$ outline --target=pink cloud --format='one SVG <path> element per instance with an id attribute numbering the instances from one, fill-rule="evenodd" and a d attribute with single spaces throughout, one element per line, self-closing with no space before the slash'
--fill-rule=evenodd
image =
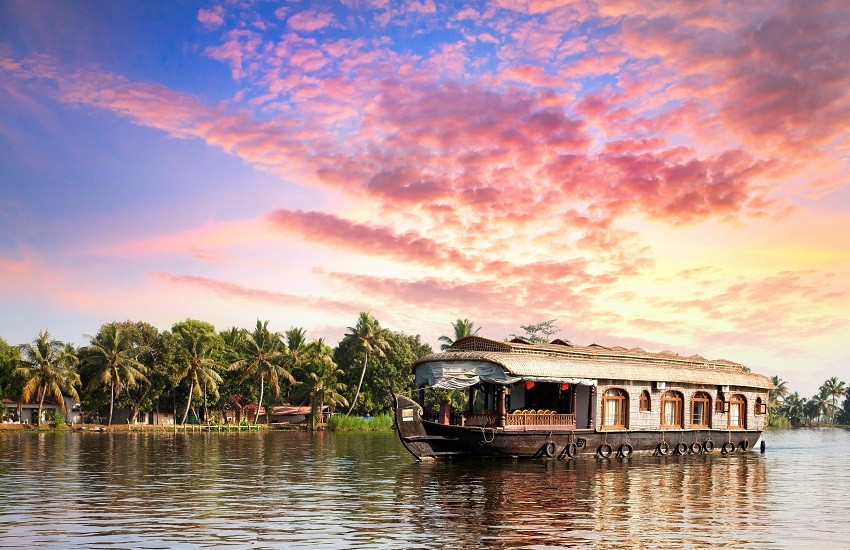
<path id="1" fill-rule="evenodd" d="M 219 27 L 224 24 L 224 8 L 219 5 L 209 9 L 203 8 L 200 9 L 197 16 L 198 21 L 202 23 L 206 29 L 214 29 Z"/>
<path id="2" fill-rule="evenodd" d="M 315 9 L 309 9 L 291 15 L 287 21 L 288 27 L 295 31 L 306 32 L 312 32 L 330 26 L 335 26 L 338 24 L 332 13 Z"/>
<path id="3" fill-rule="evenodd" d="M 353 304 L 349 301 L 344 302 L 315 296 L 304 296 L 247 287 L 237 284 L 197 276 L 177 275 L 163 272 L 151 274 L 155 278 L 171 284 L 195 287 L 207 290 L 226 299 L 289 306 L 306 306 L 317 309 L 353 314 L 363 309 L 363 304 Z"/>

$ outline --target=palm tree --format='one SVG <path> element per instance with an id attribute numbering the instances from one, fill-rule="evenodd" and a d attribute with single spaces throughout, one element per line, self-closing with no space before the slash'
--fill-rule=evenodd
<path id="1" fill-rule="evenodd" d="M 214 396 L 218 397 L 218 384 L 222 383 L 222 379 L 216 371 L 217 363 L 210 357 L 216 346 L 216 334 L 212 332 L 189 330 L 182 330 L 180 334 L 184 348 L 188 353 L 188 363 L 185 370 L 179 376 L 180 380 L 190 379 L 189 394 L 183 418 L 181 423 L 185 425 L 193 396 L 205 396 L 208 388 Z M 206 401 L 204 413 L 206 418 Z"/>
<path id="2" fill-rule="evenodd" d="M 281 380 L 292 384 L 296 381 L 287 367 L 287 356 L 281 334 L 268 330 L 268 321 L 262 322 L 258 320 L 255 329 L 250 333 L 245 333 L 240 343 L 239 353 L 240 359 L 232 363 L 230 368 L 242 371 L 242 380 L 258 375 L 260 379 L 260 394 L 255 424 L 263 408 L 263 397 L 266 380 L 270 389 L 275 396 L 279 396 Z M 270 415 L 266 414 L 266 420 L 268 424 Z"/>
<path id="3" fill-rule="evenodd" d="M 807 401 L 806 397 L 801 399 L 798 392 L 794 392 L 785 399 L 782 410 L 786 417 L 791 421 L 793 425 L 797 426 L 804 424 L 805 412 L 805 408 Z"/>
<path id="4" fill-rule="evenodd" d="M 305 360 L 299 368 L 302 379 L 297 382 L 293 390 L 293 398 L 309 404 L 311 408 L 309 426 L 313 430 L 317 429 L 322 411 L 325 405 L 333 406 L 338 405 L 349 405 L 342 393 L 347 386 L 338 380 L 344 373 L 332 359 L 333 350 L 324 344 L 324 340 L 320 339 L 308 345 Z"/>
<path id="5" fill-rule="evenodd" d="M 363 366 L 356 391 L 354 396 L 350 403 L 350 407 L 347 413 L 350 415 L 354 407 L 363 383 L 370 353 L 381 357 L 385 357 L 385 351 L 388 346 L 385 329 L 381 328 L 379 322 L 368 312 L 361 312 L 358 317 L 358 321 L 355 327 L 348 327 L 349 331 L 345 336 L 355 339 L 355 349 L 363 353 L 364 357 Z"/>
<path id="6" fill-rule="evenodd" d="M 848 388 L 843 381 L 839 381 L 838 377 L 832 377 L 825 381 L 821 388 L 825 394 L 831 397 L 830 418 L 830 424 L 834 424 L 835 415 L 837 410 L 836 399 L 838 397 L 844 395 Z"/>
<path id="7" fill-rule="evenodd" d="M 769 393 L 768 404 L 769 409 L 774 412 L 780 409 L 785 399 L 789 394 L 789 390 L 785 381 L 781 380 L 779 376 L 774 375 L 771 379 L 771 381 L 774 387 Z"/>
<path id="8" fill-rule="evenodd" d="M 75 399 L 80 399 L 76 389 L 80 382 L 80 378 L 75 368 L 78 361 L 75 353 L 58 340 L 51 339 L 48 331 L 44 330 L 39 332 L 38 337 L 31 343 L 19 346 L 21 357 L 21 366 L 16 369 L 16 374 L 22 378 L 23 384 L 21 395 L 22 402 L 29 402 L 34 395 L 39 399 L 37 426 L 41 424 L 44 399 L 48 394 L 55 398 L 61 409 L 65 410 L 63 394 L 67 394 Z"/>
<path id="9" fill-rule="evenodd" d="M 454 339 L 447 336 L 441 336 L 438 341 L 442 342 L 441 347 L 442 350 L 448 349 L 454 342 L 464 337 L 476 335 L 482 327 L 475 327 L 473 322 L 468 319 L 457 319 L 452 325 L 454 332 Z"/>
<path id="10" fill-rule="evenodd" d="M 103 326 L 100 332 L 95 336 L 87 336 L 91 342 L 86 348 L 84 367 L 93 370 L 93 375 L 86 387 L 86 391 L 92 391 L 97 388 L 106 385 L 110 385 L 110 404 L 108 420 L 108 425 L 112 424 L 115 397 L 119 394 L 122 389 L 129 389 L 139 383 L 148 382 L 146 377 L 147 367 L 138 360 L 139 348 L 133 345 L 132 334 L 116 323 L 110 323 Z"/>

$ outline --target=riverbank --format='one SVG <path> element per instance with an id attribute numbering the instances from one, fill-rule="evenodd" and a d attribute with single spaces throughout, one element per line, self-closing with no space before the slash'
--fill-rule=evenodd
<path id="1" fill-rule="evenodd" d="M 309 428 L 306 423 L 292 424 L 287 423 L 263 424 L 250 424 L 246 423 L 232 424 L 193 424 L 171 425 L 127 424 L 102 425 L 96 424 L 53 425 L 43 424 L 39 427 L 31 424 L 11 424 L 0 424 L 0 431 L 13 432 L 35 432 L 64 431 L 121 433 L 134 432 L 166 432 L 183 433 L 222 432 L 293 431 L 305 431 Z M 329 424 L 323 423 L 318 426 L 319 431 L 326 430 L 344 432 L 390 432 L 394 430 L 393 418 L 387 414 L 369 418 L 349 416 L 340 414 L 332 417 Z"/>

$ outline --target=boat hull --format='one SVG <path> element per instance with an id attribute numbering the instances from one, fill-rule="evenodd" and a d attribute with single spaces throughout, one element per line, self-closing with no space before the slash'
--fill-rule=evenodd
<path id="1" fill-rule="evenodd" d="M 422 419 L 422 409 L 416 401 L 401 395 L 395 395 L 397 432 L 405 448 L 416 458 L 422 460 L 469 457 L 562 458 L 596 457 L 601 458 L 629 456 L 634 453 L 650 453 L 666 455 L 743 452 L 756 448 L 763 432 L 755 430 L 721 430 L 711 429 L 689 430 L 633 430 L 604 432 L 591 429 L 575 429 L 570 427 L 520 428 L 503 428 L 445 425 Z"/>

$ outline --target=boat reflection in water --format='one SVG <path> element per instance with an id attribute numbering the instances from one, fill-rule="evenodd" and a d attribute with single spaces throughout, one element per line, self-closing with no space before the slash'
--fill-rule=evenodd
<path id="1" fill-rule="evenodd" d="M 741 546 L 748 543 L 771 544 L 769 514 L 766 506 L 767 474 L 765 456 L 750 454 L 725 457 L 708 455 L 684 457 L 635 457 L 628 459 L 553 461 L 442 461 L 417 463 L 397 475 L 400 510 L 414 508 L 418 511 L 403 521 L 416 524 L 423 535 L 428 534 L 432 543 L 436 532 L 448 543 L 467 545 L 486 543 L 498 546 L 548 546 L 581 545 L 642 547 L 697 545 Z"/>

